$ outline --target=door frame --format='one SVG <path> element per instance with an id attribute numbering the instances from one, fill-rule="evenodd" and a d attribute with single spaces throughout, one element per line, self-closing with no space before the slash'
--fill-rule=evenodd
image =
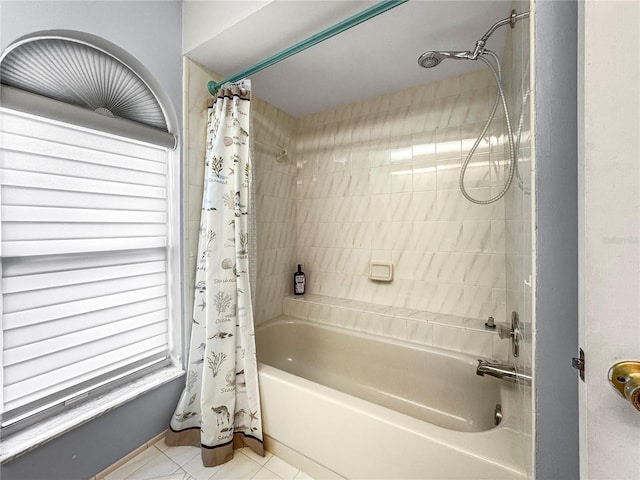
<path id="1" fill-rule="evenodd" d="M 534 180 L 535 196 L 533 217 L 534 259 L 534 368 L 535 376 L 534 397 L 534 470 L 537 479 L 579 479 L 579 431 L 577 371 L 570 364 L 578 349 L 578 197 L 577 72 L 578 8 L 577 1 L 533 1 L 534 25 L 532 30 L 534 103 L 534 146 L 535 170 Z"/>

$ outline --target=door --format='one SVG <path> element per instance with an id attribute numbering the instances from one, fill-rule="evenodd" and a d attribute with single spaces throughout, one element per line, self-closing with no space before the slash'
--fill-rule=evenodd
<path id="1" fill-rule="evenodd" d="M 581 29 L 579 40 L 579 145 L 581 226 L 579 230 L 580 242 L 580 326 L 579 341 L 586 354 L 586 383 L 580 382 L 580 449 L 581 479 L 640 479 L 640 414 L 608 384 L 608 369 L 620 360 L 640 360 L 640 51 L 640 2 L 580 1 L 579 22 Z"/>

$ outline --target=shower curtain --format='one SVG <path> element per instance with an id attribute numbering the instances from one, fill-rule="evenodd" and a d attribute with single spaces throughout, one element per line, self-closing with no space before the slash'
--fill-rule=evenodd
<path id="1" fill-rule="evenodd" d="M 201 218 L 191 339 L 186 384 L 174 414 L 165 440 L 168 445 L 200 445 L 204 466 L 216 466 L 233 459 L 233 449 L 246 445 L 259 455 L 264 455 L 255 348 L 249 269 L 248 207 L 251 172 L 249 136 L 250 124 L 250 81 L 236 84 L 225 84 L 217 93 L 213 107 L 208 110 L 205 177 Z"/>

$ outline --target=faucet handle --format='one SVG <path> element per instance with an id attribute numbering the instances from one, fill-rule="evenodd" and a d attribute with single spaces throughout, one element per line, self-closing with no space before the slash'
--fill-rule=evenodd
<path id="1" fill-rule="evenodd" d="M 507 324 L 501 323 L 497 325 L 497 332 L 499 336 L 500 339 L 508 339 L 512 337 L 513 335 L 513 331 Z"/>
<path id="2" fill-rule="evenodd" d="M 513 310 L 511 317 L 511 323 L 510 327 L 506 324 L 498 324 L 497 327 L 499 338 L 504 339 L 510 338 L 512 345 L 512 353 L 514 357 L 519 357 L 519 344 L 521 337 L 521 333 L 518 313 Z"/>

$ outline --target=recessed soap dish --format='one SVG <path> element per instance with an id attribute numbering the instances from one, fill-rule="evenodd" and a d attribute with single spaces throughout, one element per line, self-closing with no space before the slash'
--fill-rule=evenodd
<path id="1" fill-rule="evenodd" d="M 393 278 L 393 264 L 389 262 L 370 262 L 369 279 L 376 281 L 387 282 L 391 282 Z"/>

